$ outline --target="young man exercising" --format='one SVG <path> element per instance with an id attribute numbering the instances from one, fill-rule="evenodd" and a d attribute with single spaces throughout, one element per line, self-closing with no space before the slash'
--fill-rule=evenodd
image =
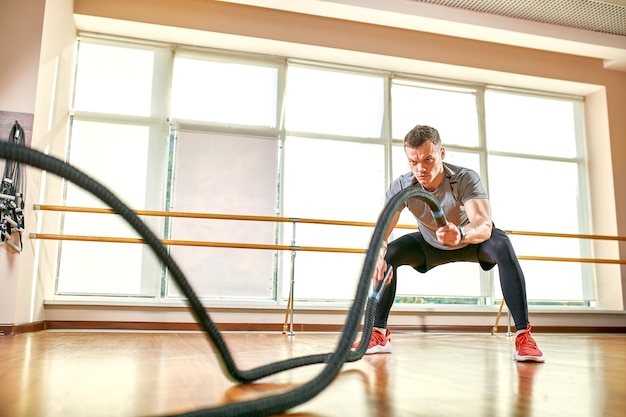
<path id="1" fill-rule="evenodd" d="M 406 187 L 418 187 L 431 193 L 438 201 L 449 223 L 443 227 L 438 227 L 427 204 L 418 198 L 412 198 L 406 201 L 405 206 L 417 219 L 419 231 L 405 235 L 389 243 L 387 248 L 379 254 L 373 280 L 382 280 L 389 264 L 395 273 L 400 265 L 408 265 L 423 273 L 439 265 L 457 261 L 478 262 L 485 271 L 498 265 L 503 296 L 515 323 L 516 333 L 514 360 L 543 362 L 544 358 L 531 335 L 524 276 L 509 238 L 503 231 L 494 227 L 491 216 L 489 200 L 479 176 L 475 171 L 443 162 L 445 154 L 438 131 L 433 127 L 418 125 L 407 134 L 404 140 L 404 149 L 409 163 L 410 171 L 392 182 L 386 194 L 387 201 Z M 376 310 L 373 330 L 366 354 L 388 353 L 392 351 L 387 321 L 396 293 L 396 281 L 392 276 Z M 389 228 L 384 235 L 386 242 L 393 229 L 397 225 L 400 215 L 399 210 L 393 217 Z M 359 345 L 355 342 L 353 350 Z"/>

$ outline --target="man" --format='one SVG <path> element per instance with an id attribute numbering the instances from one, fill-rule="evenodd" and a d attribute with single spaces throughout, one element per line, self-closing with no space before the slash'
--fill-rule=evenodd
<path id="1" fill-rule="evenodd" d="M 422 274 L 439 265 L 459 261 L 478 262 L 485 271 L 498 265 L 503 295 L 515 323 L 516 333 L 514 360 L 543 362 L 544 358 L 531 335 L 524 276 L 508 236 L 501 230 L 493 226 L 488 198 L 478 174 L 472 170 L 443 162 L 445 154 L 438 131 L 432 127 L 418 125 L 407 134 L 404 140 L 404 148 L 411 171 L 392 182 L 386 194 L 387 201 L 403 189 L 410 187 L 419 187 L 431 193 L 439 202 L 448 222 L 445 227 L 438 227 L 427 204 L 418 198 L 409 199 L 404 205 L 415 217 L 419 226 L 419 231 L 401 237 L 382 247 L 387 249 L 380 252 L 373 279 L 382 280 L 388 264 L 396 271 L 400 265 L 410 265 Z M 396 294 L 396 280 L 392 278 L 382 296 L 376 311 L 373 331 L 366 354 L 390 353 L 392 349 L 387 324 L 388 316 Z M 401 216 L 399 210 L 393 217 L 389 228 L 385 234 L 385 243 Z M 359 345 L 355 343 L 353 350 Z"/>

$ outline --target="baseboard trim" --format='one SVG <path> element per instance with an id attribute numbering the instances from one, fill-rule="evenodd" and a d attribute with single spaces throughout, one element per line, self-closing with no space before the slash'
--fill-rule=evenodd
<path id="1" fill-rule="evenodd" d="M 45 330 L 45 324 L 42 320 L 37 322 L 21 324 L 0 324 L 0 336 L 13 336 L 17 334 L 24 333 L 35 332 Z"/>
<path id="2" fill-rule="evenodd" d="M 23 333 L 34 332 L 43 331 L 45 328 L 45 322 L 43 321 L 39 321 L 37 322 L 29 323 L 17 325 L 16 328 L 16 333 Z"/>
<path id="3" fill-rule="evenodd" d="M 15 335 L 16 331 L 16 325 L 14 324 L 0 324 L 0 336 L 8 336 Z"/>

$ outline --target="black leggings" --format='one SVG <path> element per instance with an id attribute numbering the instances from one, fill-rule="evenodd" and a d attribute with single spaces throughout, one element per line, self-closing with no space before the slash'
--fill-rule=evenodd
<path id="1" fill-rule="evenodd" d="M 484 270 L 488 270 L 498 265 L 501 287 L 505 301 L 515 323 L 516 330 L 526 329 L 528 322 L 528 310 L 524 276 L 508 236 L 501 229 L 493 228 L 491 238 L 479 244 L 471 244 L 463 248 L 454 250 L 441 250 L 433 247 L 425 241 L 420 232 L 405 235 L 389 243 L 388 250 L 385 259 L 394 269 L 394 275 L 400 265 L 408 265 L 423 273 L 439 265 L 457 261 L 478 262 Z M 376 311 L 374 326 L 380 328 L 386 328 L 389 312 L 395 299 L 397 274 L 384 291 Z"/>

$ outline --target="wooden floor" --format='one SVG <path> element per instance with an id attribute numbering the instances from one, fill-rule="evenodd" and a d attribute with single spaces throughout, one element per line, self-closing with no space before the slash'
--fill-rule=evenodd
<path id="1" fill-rule="evenodd" d="M 504 334 L 397 333 L 391 335 L 395 353 L 367 356 L 355 363 L 345 364 L 336 379 L 315 398 L 288 411 L 290 416 L 379 416 L 494 416 L 565 416 L 569 417 L 626 416 L 626 334 L 534 334 L 547 359 L 544 364 L 517 363 L 512 360 L 513 340 Z M 153 416 L 179 413 L 286 391 L 306 382 L 319 373 L 324 365 L 314 365 L 283 372 L 252 384 L 238 385 L 226 377 L 205 336 L 200 333 L 73 332 L 47 331 L 0 337 L 0 416 L 20 417 Z M 240 369 L 249 369 L 281 359 L 334 350 L 339 334 L 297 334 L 292 338 L 277 332 L 273 334 L 249 333 L 228 333 L 224 336 Z"/>

